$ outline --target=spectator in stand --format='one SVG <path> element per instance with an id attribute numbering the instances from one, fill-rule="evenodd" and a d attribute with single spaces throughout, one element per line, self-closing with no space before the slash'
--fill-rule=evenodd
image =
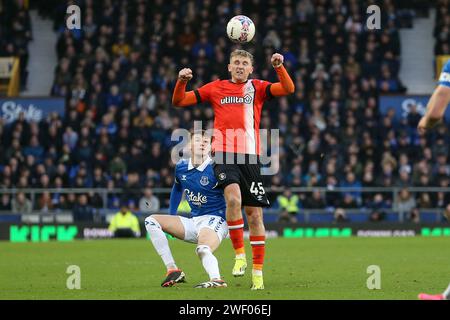
<path id="1" fill-rule="evenodd" d="M 445 207 L 445 211 L 444 209 L 442 219 L 443 222 L 448 222 L 446 223 L 450 222 L 450 204 L 449 204 Z"/>
<path id="2" fill-rule="evenodd" d="M 44 157 L 44 148 L 40 145 L 37 135 L 36 137 L 35 135 L 31 137 L 30 142 L 28 146 L 24 148 L 23 153 L 24 156 L 32 155 L 36 160 L 38 162 L 42 162 Z"/>
<path id="3" fill-rule="evenodd" d="M 152 189 L 150 188 L 145 188 L 144 193 L 140 200 L 139 201 L 139 211 L 149 214 L 159 212 L 160 208 L 160 202 L 158 198 L 154 195 Z"/>
<path id="4" fill-rule="evenodd" d="M 361 182 L 356 179 L 356 175 L 352 172 L 350 171 L 346 174 L 346 178 L 340 185 L 340 187 L 345 188 L 351 188 L 355 190 L 353 190 L 344 192 L 343 195 L 343 202 L 347 204 L 343 207 L 345 208 L 349 208 L 348 205 L 353 203 L 354 201 L 355 205 L 361 203 L 361 190 L 360 192 L 361 186 L 362 188 Z M 350 206 L 352 207 L 354 205 L 353 204 Z"/>
<path id="5" fill-rule="evenodd" d="M 127 180 L 123 193 L 123 197 L 129 201 L 133 201 L 136 204 L 138 204 L 140 199 L 141 186 L 138 173 L 136 172 L 129 172 L 126 179 Z"/>
<path id="6" fill-rule="evenodd" d="M 444 1 L 437 1 L 436 19 L 436 23 L 434 28 L 435 46 L 434 51 L 436 55 L 450 54 L 448 45 L 450 36 L 450 24 L 449 13 L 448 2 Z"/>
<path id="7" fill-rule="evenodd" d="M 369 221 L 372 222 L 380 222 L 386 219 L 386 212 L 381 210 L 374 210 L 370 213 L 369 217 Z"/>
<path id="8" fill-rule="evenodd" d="M 372 202 L 369 207 L 370 209 L 375 210 L 384 211 L 390 208 L 391 206 L 385 201 L 382 193 L 376 193 L 374 197 Z"/>
<path id="9" fill-rule="evenodd" d="M 0 201 L 0 211 L 3 211 L 10 212 L 12 208 L 11 198 L 10 194 L 5 193 L 3 194 L 2 195 Z"/>
<path id="10" fill-rule="evenodd" d="M 113 216 L 108 228 L 111 233 L 116 237 L 140 237 L 140 230 L 138 218 L 129 210 L 126 199 L 121 201 L 121 206 L 120 210 L 117 214 Z"/>
<path id="11" fill-rule="evenodd" d="M 416 208 L 416 201 L 413 195 L 409 192 L 408 188 L 404 188 L 402 189 L 401 189 L 397 196 L 397 200 L 394 204 L 393 210 L 397 212 L 404 214 L 408 214 L 412 209 Z"/>
<path id="12" fill-rule="evenodd" d="M 156 105 L 156 97 L 151 88 L 147 87 L 148 88 L 145 88 L 144 92 L 139 95 L 138 99 L 137 106 L 142 109 L 146 109 L 150 112 L 154 112 Z"/>
<path id="13" fill-rule="evenodd" d="M 381 193 L 376 193 L 373 200 L 368 207 L 372 210 L 369 216 L 369 221 L 375 222 L 384 220 L 386 216 L 386 211 L 391 207 L 388 203 L 384 201 L 383 196 Z"/>
<path id="14" fill-rule="evenodd" d="M 108 177 L 103 171 L 101 167 L 97 166 L 94 169 L 92 181 L 92 187 L 95 188 L 106 188 L 107 186 L 107 181 Z"/>
<path id="15" fill-rule="evenodd" d="M 407 216 L 407 221 L 414 223 L 420 223 L 420 212 L 418 208 L 413 208 L 409 213 Z"/>
<path id="16" fill-rule="evenodd" d="M 298 195 L 293 195 L 290 188 L 285 188 L 282 194 L 277 197 L 277 202 L 280 209 L 280 213 L 278 221 L 283 222 L 287 222 L 294 223 L 298 221 L 296 216 L 300 209 L 300 203 Z"/>
<path id="17" fill-rule="evenodd" d="M 345 209 L 354 209 L 358 208 L 358 205 L 356 200 L 351 193 L 344 193 L 343 197 L 340 203 L 339 207 Z"/>
<path id="18" fill-rule="evenodd" d="M 326 207 L 326 203 L 324 199 L 323 194 L 318 190 L 314 190 L 311 195 L 307 196 L 304 202 L 304 208 L 307 209 L 325 209 Z"/>
<path id="19" fill-rule="evenodd" d="M 78 196 L 78 200 L 73 209 L 73 215 L 74 221 L 78 222 L 87 221 L 93 221 L 94 216 L 94 212 L 92 207 L 90 206 L 88 202 L 88 198 L 86 194 L 81 194 Z"/>
<path id="20" fill-rule="evenodd" d="M 63 206 L 62 207 L 63 210 L 68 210 L 72 211 L 75 207 L 77 202 L 77 197 L 74 193 L 71 193 L 67 194 L 67 199 Z"/>
<path id="21" fill-rule="evenodd" d="M 68 127 L 67 127 L 65 132 L 63 136 L 63 143 L 69 146 L 70 150 L 72 150 L 73 151 L 77 145 L 78 139 L 78 133 L 73 131 L 73 130 L 70 126 Z"/>
<path id="22" fill-rule="evenodd" d="M 409 112 L 407 118 L 408 122 L 408 126 L 411 128 L 416 128 L 422 116 L 419 113 L 417 109 L 417 105 L 415 103 L 411 103 L 409 106 Z"/>
<path id="23" fill-rule="evenodd" d="M 425 192 L 420 192 L 416 203 L 418 208 L 423 209 L 432 208 L 433 206 L 432 199 L 429 193 Z"/>
<path id="24" fill-rule="evenodd" d="M 334 221 L 335 223 L 339 223 L 348 222 L 349 220 L 347 217 L 345 210 L 342 208 L 337 208 L 334 212 Z"/>
<path id="25" fill-rule="evenodd" d="M 47 213 L 53 209 L 53 202 L 51 196 L 49 192 L 43 192 L 39 197 L 37 203 L 36 209 L 41 212 L 43 213 Z"/>
<path id="26" fill-rule="evenodd" d="M 14 200 L 12 202 L 12 213 L 28 214 L 32 212 L 32 202 L 28 199 L 26 197 L 24 193 L 22 192 L 18 192 Z"/>

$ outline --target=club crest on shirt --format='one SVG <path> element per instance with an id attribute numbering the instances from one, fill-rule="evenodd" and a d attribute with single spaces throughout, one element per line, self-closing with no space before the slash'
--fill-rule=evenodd
<path id="1" fill-rule="evenodd" d="M 181 179 L 182 181 L 186 181 L 186 175 L 182 175 Z"/>
<path id="2" fill-rule="evenodd" d="M 225 180 L 226 176 L 226 174 L 224 173 L 220 173 L 218 177 L 219 177 L 219 180 Z"/>
<path id="3" fill-rule="evenodd" d="M 207 176 L 202 176 L 200 180 L 200 184 L 203 186 L 205 186 L 209 184 L 209 180 Z"/>

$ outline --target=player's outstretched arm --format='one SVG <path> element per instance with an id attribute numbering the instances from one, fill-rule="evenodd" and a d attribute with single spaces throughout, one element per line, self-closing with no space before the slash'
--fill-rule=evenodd
<path id="1" fill-rule="evenodd" d="M 439 85 L 435 90 L 432 95 L 428 103 L 427 108 L 426 114 L 423 116 L 418 125 L 418 131 L 421 133 L 425 133 L 427 130 L 432 128 L 443 119 L 446 108 L 450 102 L 450 87 L 442 85 Z"/>
<path id="2" fill-rule="evenodd" d="M 177 215 L 177 210 L 182 198 L 183 190 L 180 183 L 175 182 L 172 189 L 170 196 L 169 213 L 169 214 L 173 215 Z"/>
<path id="3" fill-rule="evenodd" d="M 280 81 L 272 84 L 270 88 L 270 91 L 273 96 L 283 96 L 288 95 L 294 93 L 295 89 L 294 83 L 285 68 L 283 64 L 285 58 L 280 54 L 276 53 L 272 55 L 271 62 L 275 70 Z"/>
<path id="4" fill-rule="evenodd" d="M 186 85 L 189 80 L 193 78 L 192 71 L 190 68 L 185 68 L 179 71 L 178 79 L 174 91 L 172 99 L 172 105 L 179 107 L 183 107 L 196 104 L 197 100 L 194 91 L 190 91 L 186 92 Z"/>

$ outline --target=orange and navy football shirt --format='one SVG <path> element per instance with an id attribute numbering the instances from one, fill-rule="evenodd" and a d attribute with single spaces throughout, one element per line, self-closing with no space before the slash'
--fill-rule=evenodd
<path id="1" fill-rule="evenodd" d="M 250 79 L 243 83 L 234 83 L 230 80 L 217 80 L 209 83 L 201 87 L 194 91 L 198 103 L 204 102 L 208 102 L 212 105 L 215 115 L 212 148 L 213 152 L 224 152 L 246 154 L 260 154 L 260 136 L 259 132 L 261 113 L 264 102 L 272 97 L 270 90 L 271 82 L 254 79 Z"/>

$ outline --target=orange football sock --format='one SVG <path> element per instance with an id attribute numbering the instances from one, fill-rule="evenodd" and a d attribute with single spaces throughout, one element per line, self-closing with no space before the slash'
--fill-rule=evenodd
<path id="1" fill-rule="evenodd" d="M 233 221 L 227 221 L 231 241 L 236 255 L 245 255 L 244 240 L 243 233 L 244 221 L 241 217 L 241 219 Z"/>
<path id="2" fill-rule="evenodd" d="M 262 272 L 264 262 L 265 250 L 265 235 L 261 236 L 250 236 L 250 242 L 252 247 L 253 261 L 253 270 L 256 271 Z"/>

